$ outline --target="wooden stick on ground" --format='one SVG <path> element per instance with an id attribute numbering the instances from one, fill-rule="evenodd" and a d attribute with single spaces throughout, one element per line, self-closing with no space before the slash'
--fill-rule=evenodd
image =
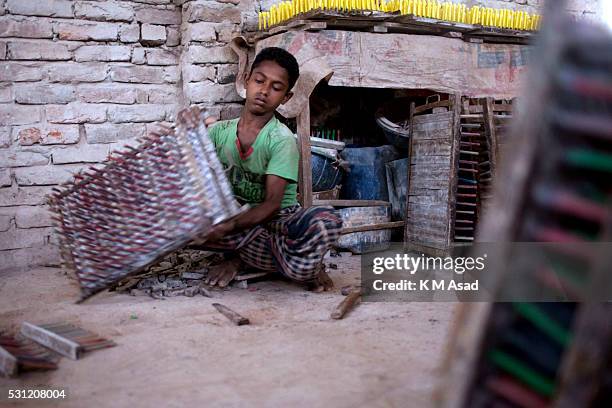
<path id="1" fill-rule="evenodd" d="M 211 304 L 222 314 L 235 324 L 239 326 L 242 325 L 246 325 L 250 324 L 249 319 L 242 316 L 228 307 L 218 303 Z"/>
<path id="2" fill-rule="evenodd" d="M 342 301 L 332 312 L 330 317 L 333 319 L 341 319 L 356 305 L 361 301 L 361 289 L 357 288 L 350 292 Z"/>

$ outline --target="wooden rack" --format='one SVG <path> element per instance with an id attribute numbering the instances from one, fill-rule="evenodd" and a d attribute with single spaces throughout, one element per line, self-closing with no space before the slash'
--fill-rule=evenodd
<path id="1" fill-rule="evenodd" d="M 267 30 L 250 34 L 246 39 L 252 43 L 264 38 L 289 31 L 296 30 L 316 31 L 325 30 L 339 30 L 366 31 L 376 33 L 391 33 L 436 35 L 454 38 L 459 38 L 469 42 L 479 42 L 529 44 L 534 32 L 498 28 L 447 21 L 410 15 L 402 15 L 379 12 L 346 14 L 328 10 L 312 10 Z"/>
<path id="2" fill-rule="evenodd" d="M 472 99 L 456 95 L 447 102 L 451 110 L 447 113 L 433 113 L 419 117 L 410 117 L 414 125 L 411 141 L 411 169 L 409 179 L 409 198 L 405 237 L 406 248 L 434 255 L 448 255 L 453 247 L 474 241 L 483 206 L 488 202 L 499 159 L 499 145 L 505 138 L 506 123 L 511 116 L 512 106 L 510 101 L 496 101 L 491 98 Z M 436 106 L 427 105 L 419 108 L 413 108 L 416 114 Z M 503 121 L 504 127 L 499 126 Z"/>

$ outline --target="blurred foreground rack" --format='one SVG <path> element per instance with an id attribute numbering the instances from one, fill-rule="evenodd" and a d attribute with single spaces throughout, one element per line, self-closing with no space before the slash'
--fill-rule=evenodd
<path id="1" fill-rule="evenodd" d="M 495 182 L 495 194 L 478 234 L 478 240 L 486 242 L 505 242 L 509 251 L 511 242 L 543 242 L 565 244 L 552 248 L 547 265 L 537 265 L 529 276 L 533 282 L 566 303 L 472 303 L 463 305 L 450 338 L 449 351 L 443 367 L 444 377 L 437 394 L 437 405 L 443 407 L 575 407 L 612 406 L 612 306 L 600 301 L 611 293 L 609 266 L 612 262 L 612 252 L 603 246 L 612 240 L 612 153 L 612 39 L 607 31 L 566 21 L 553 12 L 545 22 L 537 59 L 534 63 L 524 108 L 511 134 L 512 147 L 504 153 L 504 161 Z M 521 261 L 506 254 L 489 268 L 495 272 L 494 283 L 500 299 L 516 275 L 506 273 Z M 572 247 L 592 249 L 588 251 L 567 251 Z"/>

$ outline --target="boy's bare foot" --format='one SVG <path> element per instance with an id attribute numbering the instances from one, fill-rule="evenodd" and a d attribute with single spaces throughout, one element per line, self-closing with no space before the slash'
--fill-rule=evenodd
<path id="1" fill-rule="evenodd" d="M 314 282 L 309 285 L 309 290 L 318 293 L 331 290 L 335 287 L 332 280 L 326 272 L 325 269 L 325 265 L 321 264 L 319 272 Z"/>
<path id="2" fill-rule="evenodd" d="M 240 268 L 241 262 L 239 258 L 224 261 L 220 264 L 213 266 L 209 267 L 208 276 L 205 278 L 204 283 L 213 286 L 217 285 L 222 288 L 226 287 L 233 280 L 237 274 Z"/>

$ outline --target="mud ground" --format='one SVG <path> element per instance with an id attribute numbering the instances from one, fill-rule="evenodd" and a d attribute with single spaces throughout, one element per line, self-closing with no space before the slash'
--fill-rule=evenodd
<path id="1" fill-rule="evenodd" d="M 341 321 L 329 320 L 330 311 L 344 298 L 339 292 L 340 287 L 359 282 L 359 257 L 344 253 L 342 257 L 327 259 L 339 267 L 329 270 L 337 288 L 332 292 L 315 294 L 283 280 L 268 280 L 250 284 L 248 289 L 233 288 L 215 292 L 215 297 L 176 297 L 163 300 L 104 292 L 81 304 L 75 304 L 79 291 L 77 282 L 57 267 L 0 272 L 0 331 L 15 331 L 24 320 L 36 323 L 67 321 L 111 338 L 118 343 L 118 347 L 92 352 L 76 362 L 63 357 L 57 371 L 25 373 L 16 379 L 0 378 L 0 390 L 53 387 L 67 389 L 68 398 L 56 404 L 63 407 L 177 407 L 198 405 L 209 407 L 428 407 L 439 374 L 436 369 L 440 363 L 456 305 L 451 303 L 362 303 Z M 210 305 L 215 302 L 223 303 L 249 318 L 249 326 L 234 326 Z M 41 406 L 41 401 L 19 401 L 15 406 Z M 1 395 L 0 405 L 8 401 Z"/>

